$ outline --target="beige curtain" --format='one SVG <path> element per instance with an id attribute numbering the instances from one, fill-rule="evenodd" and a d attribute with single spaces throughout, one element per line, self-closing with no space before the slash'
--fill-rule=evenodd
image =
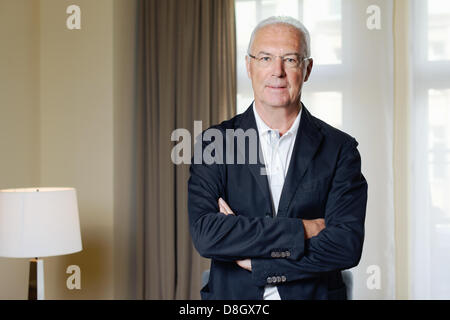
<path id="1" fill-rule="evenodd" d="M 138 121 L 137 132 L 138 142 L 137 231 L 138 244 L 137 297 L 147 299 L 200 299 L 201 272 L 209 267 L 209 261 L 200 257 L 193 247 L 189 233 L 187 211 L 187 181 L 189 177 L 189 165 L 173 165 L 170 155 L 175 142 L 170 141 L 171 132 L 177 128 L 186 128 L 193 134 L 193 120 L 203 120 L 203 129 L 233 116 L 235 112 L 236 86 L 235 31 L 234 0 L 141 0 L 139 4 L 138 97 Z"/>

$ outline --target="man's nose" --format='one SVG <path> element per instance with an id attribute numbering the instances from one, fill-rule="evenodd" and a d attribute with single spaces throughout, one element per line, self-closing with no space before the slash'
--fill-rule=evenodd
<path id="1" fill-rule="evenodd" d="M 272 75 L 278 77 L 282 77 L 285 75 L 284 62 L 283 58 L 281 57 L 275 57 L 275 58 L 272 64 Z"/>

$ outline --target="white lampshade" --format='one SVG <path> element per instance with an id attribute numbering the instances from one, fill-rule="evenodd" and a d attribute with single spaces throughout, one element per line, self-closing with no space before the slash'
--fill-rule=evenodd
<path id="1" fill-rule="evenodd" d="M 0 190 L 0 256 L 19 258 L 53 256 L 74 253 L 82 250 L 76 190 L 72 188 L 29 188 L 25 189 L 14 189 Z"/>

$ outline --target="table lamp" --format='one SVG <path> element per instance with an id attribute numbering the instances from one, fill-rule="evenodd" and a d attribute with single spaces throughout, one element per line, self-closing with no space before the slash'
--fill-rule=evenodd
<path id="1" fill-rule="evenodd" d="M 42 257 L 70 254 L 81 251 L 82 247 L 76 191 L 74 188 L 25 188 L 23 189 L 10 189 L 0 190 L 0 257 L 19 258 L 30 258 L 30 270 L 28 300 L 44 300 L 44 266 Z"/>

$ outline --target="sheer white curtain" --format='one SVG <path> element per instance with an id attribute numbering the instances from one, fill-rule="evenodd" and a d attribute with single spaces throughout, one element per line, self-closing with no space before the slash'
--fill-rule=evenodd
<path id="1" fill-rule="evenodd" d="M 395 275 L 393 177 L 392 159 L 393 155 L 393 77 L 392 0 L 377 0 L 375 9 L 371 0 L 236 0 L 238 91 L 237 103 L 238 113 L 244 111 L 253 99 L 251 83 L 247 77 L 244 60 L 251 32 L 259 21 L 272 15 L 290 15 L 302 21 L 310 31 L 314 66 L 311 78 L 305 85 L 302 100 L 312 114 L 355 137 L 360 144 L 359 149 L 362 159 L 362 170 L 368 182 L 369 190 L 366 223 L 366 234 L 363 254 L 360 264 L 351 270 L 354 276 L 353 298 L 358 299 L 395 299 Z M 379 29 L 368 28 L 368 21 L 377 27 L 376 18 L 380 19 Z"/>
<path id="2" fill-rule="evenodd" d="M 413 1 L 412 22 L 413 36 L 411 40 L 413 48 L 413 88 L 411 132 L 412 186 L 412 217 L 411 221 L 412 261 L 411 269 L 412 299 L 450 299 L 450 134 L 450 0 L 422 0 Z"/>

